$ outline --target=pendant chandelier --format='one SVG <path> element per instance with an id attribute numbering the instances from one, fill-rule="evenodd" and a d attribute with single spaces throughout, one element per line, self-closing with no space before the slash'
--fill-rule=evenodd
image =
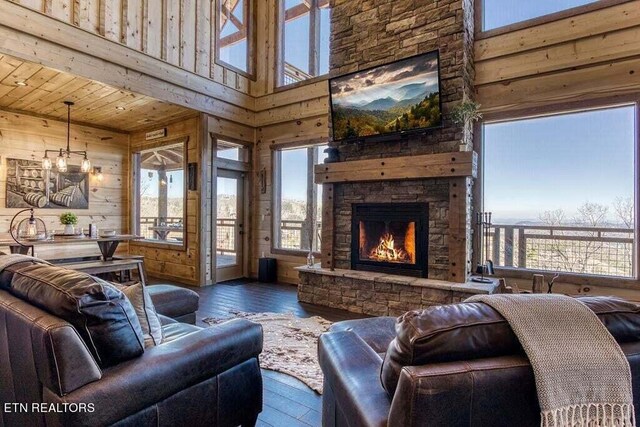
<path id="1" fill-rule="evenodd" d="M 64 103 L 67 107 L 67 143 L 66 148 L 61 148 L 58 150 L 45 150 L 45 154 L 42 160 L 42 168 L 45 170 L 51 170 L 53 165 L 52 159 L 48 157 L 48 153 L 58 153 L 58 155 L 55 159 L 55 162 L 58 172 L 66 172 L 68 167 L 68 162 L 72 154 L 82 155 L 83 159 L 81 163 L 81 171 L 85 173 L 89 172 L 91 168 L 91 163 L 87 156 L 87 151 L 74 151 L 70 150 L 70 121 L 71 107 L 75 104 L 70 101 L 64 101 Z"/>

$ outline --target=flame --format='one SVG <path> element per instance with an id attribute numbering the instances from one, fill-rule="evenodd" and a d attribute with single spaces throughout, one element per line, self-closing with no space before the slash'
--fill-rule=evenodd
<path id="1" fill-rule="evenodd" d="M 398 262 L 404 262 L 410 260 L 409 254 L 404 250 L 400 248 L 395 248 L 394 236 L 386 232 L 380 239 L 378 246 L 373 249 L 369 255 L 369 258 L 377 261 Z"/>

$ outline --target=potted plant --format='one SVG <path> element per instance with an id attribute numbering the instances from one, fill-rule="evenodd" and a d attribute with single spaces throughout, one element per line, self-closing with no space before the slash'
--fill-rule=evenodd
<path id="1" fill-rule="evenodd" d="M 464 137 L 471 129 L 472 123 L 482 118 L 482 113 L 480 113 L 480 104 L 473 101 L 465 100 L 463 102 L 452 109 L 451 118 L 454 123 L 463 127 L 463 138 L 460 145 L 460 151 L 469 151 L 471 147 L 465 142 Z"/>
<path id="2" fill-rule="evenodd" d="M 71 212 L 66 212 L 61 214 L 59 219 L 60 219 L 61 224 L 65 226 L 64 230 L 64 234 L 71 235 L 75 234 L 74 227 L 78 223 L 78 219 L 77 215 Z"/>

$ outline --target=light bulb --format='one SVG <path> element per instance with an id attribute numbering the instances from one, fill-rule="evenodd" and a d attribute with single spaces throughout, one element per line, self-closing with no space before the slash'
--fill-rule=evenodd
<path id="1" fill-rule="evenodd" d="M 42 160 L 42 169 L 45 170 L 51 170 L 52 166 L 52 162 L 50 158 L 47 158 L 49 157 L 45 155 Z"/>
<path id="2" fill-rule="evenodd" d="M 86 173 L 90 171 L 91 167 L 91 163 L 89 159 L 85 156 L 86 157 L 82 160 L 81 167 L 81 171 L 84 173 Z"/>
<path id="3" fill-rule="evenodd" d="M 67 159 L 63 154 L 61 150 L 60 153 L 56 160 L 56 166 L 59 172 L 66 172 L 67 168 Z"/>
<path id="4" fill-rule="evenodd" d="M 30 237 L 35 237 L 37 234 L 37 226 L 35 220 L 29 220 L 27 227 L 27 235 Z"/>

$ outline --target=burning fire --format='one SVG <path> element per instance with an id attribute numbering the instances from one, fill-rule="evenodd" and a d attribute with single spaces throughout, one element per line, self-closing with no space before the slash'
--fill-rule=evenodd
<path id="1" fill-rule="evenodd" d="M 395 244 L 393 235 L 386 233 L 380 237 L 379 245 L 372 250 L 369 256 L 370 259 L 389 262 L 405 262 L 410 260 L 409 254 L 404 250 L 400 248 L 395 248 Z"/>

